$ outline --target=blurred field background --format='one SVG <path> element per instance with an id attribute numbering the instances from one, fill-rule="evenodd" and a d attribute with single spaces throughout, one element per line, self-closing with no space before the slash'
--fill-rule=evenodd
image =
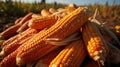
<path id="1" fill-rule="evenodd" d="M 46 3 L 46 1 L 45 0 L 41 0 L 41 2 L 37 2 L 36 0 L 35 1 L 31 3 L 21 2 L 21 0 L 17 1 L 17 0 L 16 1 L 10 0 L 0 0 L 0 32 L 1 32 L 10 26 L 13 25 L 15 20 L 20 17 L 24 16 L 30 12 L 37 13 L 41 13 L 39 12 L 43 9 L 56 8 L 56 9 L 59 8 L 64 8 L 69 4 L 64 4 L 55 2 L 51 3 Z M 97 15 L 97 19 L 104 23 L 110 23 L 106 25 L 110 26 L 114 26 L 118 24 L 120 25 L 120 6 L 119 4 L 115 5 L 117 4 L 114 4 L 115 0 L 113 2 L 113 4 L 109 5 L 107 0 L 106 2 L 105 0 L 105 4 L 100 4 L 96 3 L 91 5 L 77 5 L 80 6 L 87 6 L 91 12 L 91 14 L 94 14 L 95 9 L 97 8 L 99 11 L 99 15 Z"/>

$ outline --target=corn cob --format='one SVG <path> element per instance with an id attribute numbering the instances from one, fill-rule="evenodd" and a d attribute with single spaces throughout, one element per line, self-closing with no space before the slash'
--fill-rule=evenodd
<path id="1" fill-rule="evenodd" d="M 34 29 L 30 29 L 29 31 L 29 29 L 25 31 L 27 33 L 19 37 L 15 40 L 9 44 L 4 47 L 1 52 L 2 53 L 4 54 L 2 55 L 7 55 L 14 51 L 15 50 L 21 45 L 20 42 L 26 40 L 26 38 L 28 38 L 33 35 L 37 33 L 38 31 Z"/>
<path id="2" fill-rule="evenodd" d="M 115 31 L 113 31 L 119 38 L 120 36 L 120 25 L 116 25 L 115 27 Z"/>
<path id="3" fill-rule="evenodd" d="M 5 57 L 0 63 L 0 67 L 18 67 L 16 64 L 16 60 L 15 60 L 17 53 L 17 51 L 14 51 L 14 52 Z"/>
<path id="4" fill-rule="evenodd" d="M 100 62 L 103 66 L 104 64 L 104 60 L 105 62 L 106 57 L 108 54 L 108 48 L 104 40 L 103 39 L 103 38 L 98 29 L 93 23 L 89 22 L 87 22 L 83 27 L 83 29 L 82 33 L 83 39 L 87 48 L 89 54 L 91 58 L 95 59 L 93 60 Z"/>
<path id="5" fill-rule="evenodd" d="M 58 54 L 64 47 L 60 47 L 52 51 L 46 55 L 40 58 L 40 60 L 36 63 L 35 67 L 48 67 L 50 63 Z"/>
<path id="6" fill-rule="evenodd" d="M 29 20 L 27 21 L 21 25 L 19 29 L 18 28 L 17 32 L 20 33 L 26 30 L 27 28 L 28 30 L 28 26 Z"/>
<path id="7" fill-rule="evenodd" d="M 116 32 L 120 33 L 120 25 L 117 25 L 115 26 Z"/>
<path id="8" fill-rule="evenodd" d="M 15 20 L 15 24 L 18 24 L 22 19 L 22 17 L 19 18 Z"/>
<path id="9" fill-rule="evenodd" d="M 0 46 L 2 46 L 2 44 L 7 40 L 0 40 Z"/>
<path id="10" fill-rule="evenodd" d="M 30 27 L 29 29 L 24 32 L 23 32 L 12 37 L 5 41 L 1 46 L 3 49 L 4 46 L 9 44 L 15 40 L 19 38 L 17 37 L 20 37 L 24 35 L 30 30 L 32 29 Z"/>
<path id="11" fill-rule="evenodd" d="M 39 19 L 43 17 L 44 16 L 42 16 L 39 14 L 33 14 L 32 17 L 32 19 Z"/>
<path id="12" fill-rule="evenodd" d="M 51 17 L 46 17 L 38 19 L 32 19 L 30 20 L 28 25 L 30 28 L 39 29 L 43 29 L 47 27 L 47 28 L 53 25 L 58 19 L 58 17 L 54 16 L 49 16 Z"/>
<path id="13" fill-rule="evenodd" d="M 63 49 L 52 61 L 49 66 L 50 67 L 80 67 L 80 66 L 85 58 L 87 54 L 87 53 L 85 49 L 84 42 L 83 44 L 82 40 L 78 41 L 76 41 L 70 44 Z"/>
<path id="14" fill-rule="evenodd" d="M 57 11 L 60 12 L 66 10 L 63 8 L 58 8 Z"/>
<path id="15" fill-rule="evenodd" d="M 19 44 L 21 45 L 31 39 L 35 34 L 32 34 L 32 35 L 20 41 Z"/>
<path id="16" fill-rule="evenodd" d="M 44 16 L 49 16 L 51 14 L 48 10 L 44 9 L 41 10 L 41 15 Z"/>
<path id="17" fill-rule="evenodd" d="M 76 9 L 78 7 L 73 6 L 69 6 L 65 8 L 66 13 L 68 14 Z"/>
<path id="18" fill-rule="evenodd" d="M 31 39 L 25 43 L 23 44 L 27 44 L 25 46 L 20 49 L 20 52 L 19 50 L 16 58 L 16 61 L 19 66 L 20 65 L 36 60 L 41 57 L 48 53 L 49 52 L 55 49 L 56 48 L 58 48 L 58 46 L 53 45 L 45 44 L 45 41 L 43 41 L 47 38 L 64 38 L 72 34 L 78 30 L 87 20 L 88 18 L 88 13 L 87 15 L 85 10 L 87 9 L 81 7 L 80 9 L 80 7 L 74 11 L 68 15 L 67 15 L 57 22 L 51 27 L 44 32 L 40 32 L 37 34 Z"/>
<path id="19" fill-rule="evenodd" d="M 27 44 L 23 44 L 21 45 L 20 46 L 20 47 L 10 54 L 3 59 L 0 63 L 0 67 L 18 67 L 16 64 L 16 56 L 19 50 L 20 52 L 21 48 L 22 48 Z M 20 43 L 22 43 L 27 42 L 25 40 Z M 45 30 L 45 29 L 41 31 L 42 32 L 46 31 Z M 33 35 L 32 37 L 34 37 Z"/>
<path id="20" fill-rule="evenodd" d="M 16 33 L 17 29 L 22 25 L 19 24 L 15 24 L 17 25 L 14 25 L 10 27 L 1 33 L 0 34 L 0 39 L 7 39 L 12 36 L 16 34 L 17 32 Z"/>
<path id="21" fill-rule="evenodd" d="M 72 3 L 73 4 L 69 4 L 65 9 L 66 13 L 68 14 L 73 11 L 77 8 L 78 8 L 77 5 L 76 5 Z"/>
<path id="22" fill-rule="evenodd" d="M 18 52 L 19 49 L 16 49 L 16 50 L 4 58 L 0 63 L 0 67 L 18 67 L 16 64 L 16 56 Z M 24 45 L 21 45 L 22 48 Z"/>
<path id="23" fill-rule="evenodd" d="M 23 17 L 21 21 L 18 23 L 22 24 L 26 22 L 27 21 L 32 18 L 33 13 L 28 13 L 27 15 Z"/>
<path id="24" fill-rule="evenodd" d="M 18 34 L 14 36 L 13 36 L 4 42 L 3 43 L 1 46 L 1 48 L 2 48 L 8 44 L 12 42 L 16 39 L 18 38 Z"/>
<path id="25" fill-rule="evenodd" d="M 63 11 L 59 11 L 52 14 L 52 16 L 59 16 L 57 17 L 62 18 L 67 15 L 67 13 L 64 9 Z"/>
<path id="26" fill-rule="evenodd" d="M 49 11 L 50 13 L 54 13 L 58 11 L 54 8 L 50 8 Z"/>
<path id="27" fill-rule="evenodd" d="M 78 6 L 76 4 L 72 3 L 67 6 L 70 7 L 77 8 Z"/>
<path id="28" fill-rule="evenodd" d="M 4 58 L 2 60 L 0 63 L 0 67 L 18 67 L 16 64 L 16 56 L 18 52 L 18 49 L 16 49 L 16 50 Z M 21 45 L 21 47 L 23 46 L 25 45 Z"/>

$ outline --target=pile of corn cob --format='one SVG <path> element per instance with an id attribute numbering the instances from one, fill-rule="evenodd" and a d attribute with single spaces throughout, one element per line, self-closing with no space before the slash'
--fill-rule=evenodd
<path id="1" fill-rule="evenodd" d="M 28 13 L 25 17 L 17 19 L 15 22 L 15 25 L 12 26 L 4 31 L 0 33 L 0 41 L 1 49 L 0 56 L 1 60 L 0 63 L 0 67 L 81 67 L 92 67 L 105 66 L 109 66 L 108 62 L 109 63 L 117 64 L 120 63 L 120 52 L 119 48 L 110 43 L 113 39 L 119 46 L 120 44 L 120 43 L 116 35 L 106 28 L 102 26 L 95 21 L 95 18 L 91 19 L 88 19 L 91 17 L 86 7 L 78 7 L 74 4 L 70 4 L 67 8 L 62 8 L 58 9 L 50 8 L 49 11 L 45 9 L 41 10 L 41 14 Z"/>

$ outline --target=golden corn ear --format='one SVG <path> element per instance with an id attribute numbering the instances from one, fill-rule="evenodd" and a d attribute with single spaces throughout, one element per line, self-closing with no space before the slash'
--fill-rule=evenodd
<path id="1" fill-rule="evenodd" d="M 18 28 L 17 32 L 20 33 L 24 31 L 29 28 L 28 26 L 29 20 L 27 21 L 21 25 L 19 29 Z"/>
<path id="2" fill-rule="evenodd" d="M 17 51 L 14 51 L 14 52 L 10 54 L 3 59 L 2 60 L 1 62 L 0 60 L 0 67 L 18 67 L 16 64 L 16 60 L 15 60 L 17 53 Z"/>
<path id="3" fill-rule="evenodd" d="M 28 14 L 24 16 L 21 20 L 20 22 L 19 20 L 19 24 L 24 24 L 24 23 L 32 18 L 33 13 L 28 13 Z"/>
<path id="4" fill-rule="evenodd" d="M 8 28 L 7 29 L 0 33 L 0 39 L 7 39 L 16 34 L 17 32 L 16 33 L 17 29 L 22 25 L 18 24 L 15 24 L 17 25 L 14 25 Z"/>
<path id="5" fill-rule="evenodd" d="M 2 44 L 7 40 L 0 40 L 0 46 L 2 46 Z"/>
<path id="6" fill-rule="evenodd" d="M 32 19 L 39 19 L 44 17 L 39 14 L 33 14 L 32 17 Z"/>
<path id="7" fill-rule="evenodd" d="M 79 41 L 76 41 L 68 45 L 54 58 L 50 64 L 49 67 L 80 67 L 80 66 L 85 58 L 87 54 L 84 44 L 82 40 L 77 40 Z"/>
<path id="8" fill-rule="evenodd" d="M 21 17 L 17 19 L 16 19 L 14 23 L 17 24 L 22 20 L 22 17 Z"/>
<path id="9" fill-rule="evenodd" d="M 1 46 L 1 48 L 2 48 L 11 43 L 15 40 L 24 35 L 28 32 L 30 32 L 28 31 L 32 28 L 29 28 L 29 29 L 19 34 L 17 34 L 11 37 L 4 42 Z"/>
<path id="10" fill-rule="evenodd" d="M 20 34 L 16 40 L 15 38 L 15 40 L 4 47 L 1 52 L 5 55 L 7 55 L 14 51 L 15 50 L 21 45 L 21 41 L 27 40 L 25 39 L 28 38 L 37 33 L 38 31 L 34 29 L 29 28 L 29 29 L 25 31 L 22 33 L 21 32 L 21 36 Z"/>
<path id="11" fill-rule="evenodd" d="M 16 56 L 19 50 L 19 48 L 17 49 L 11 53 L 3 59 L 2 60 L 0 63 L 0 67 L 18 67 L 16 64 Z M 32 36 L 27 38 L 21 41 L 20 44 L 22 44 L 26 42 L 28 40 L 34 36 L 35 35 Z M 20 45 L 20 47 L 26 46 L 24 45 Z"/>
<path id="12" fill-rule="evenodd" d="M 59 18 L 56 16 L 48 16 L 50 17 L 46 16 L 48 17 L 43 17 L 39 19 L 31 19 L 28 24 L 29 27 L 32 28 L 37 29 L 41 29 L 48 28 L 54 24 L 55 24 L 55 23 Z"/>
<path id="13" fill-rule="evenodd" d="M 116 29 L 112 31 L 120 38 L 120 25 L 116 25 L 115 28 Z"/>
<path id="14" fill-rule="evenodd" d="M 52 14 L 46 9 L 42 9 L 41 12 L 42 17 L 43 16 L 48 16 Z"/>
<path id="15" fill-rule="evenodd" d="M 14 41 L 14 40 L 18 38 L 18 35 L 16 35 L 3 42 L 3 44 L 1 44 L 1 48 L 2 48 Z"/>
<path id="16" fill-rule="evenodd" d="M 50 14 L 51 12 L 52 14 L 57 12 L 58 11 L 54 8 L 50 8 L 49 10 Z"/>
<path id="17" fill-rule="evenodd" d="M 47 44 L 45 43 L 45 39 L 48 38 L 65 38 L 70 35 L 74 33 L 79 30 L 80 27 L 87 21 L 88 17 L 88 16 L 85 11 L 86 9 L 81 7 L 81 9 L 79 6 L 79 8 L 67 15 L 58 21 L 52 26 L 45 31 L 44 32 L 40 32 L 37 34 L 31 39 L 25 43 L 23 44 L 27 44 L 25 46 L 20 49 L 20 52 L 19 50 L 16 58 L 16 61 L 19 66 L 20 65 L 30 62 L 34 61 L 38 59 L 46 54 L 52 50 L 55 50 L 53 49 L 60 47 L 58 46 Z"/>
<path id="18" fill-rule="evenodd" d="M 2 60 L 0 63 L 0 67 L 18 67 L 16 64 L 16 56 L 19 50 L 19 48 L 17 49 L 11 53 L 3 59 Z M 30 37 L 29 37 L 24 40 L 23 40 L 20 42 L 21 44 L 24 43 L 32 37 L 34 37 L 32 36 Z M 20 45 L 20 47 L 26 46 L 24 45 Z"/>
<path id="19" fill-rule="evenodd" d="M 84 24 L 86 25 L 83 26 L 83 30 L 82 33 L 83 39 L 87 48 L 89 54 L 91 58 L 92 58 L 96 61 L 99 61 L 103 66 L 104 64 L 105 59 L 108 54 L 108 49 L 107 45 L 103 39 L 103 38 L 98 29 L 92 22 L 88 22 Z"/>

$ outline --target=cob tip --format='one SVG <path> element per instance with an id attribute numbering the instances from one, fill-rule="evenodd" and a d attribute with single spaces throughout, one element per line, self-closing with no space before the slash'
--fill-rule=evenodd
<path id="1" fill-rule="evenodd" d="M 2 49 L 2 44 L 6 41 L 4 40 L 0 40 L 0 45 Z"/>
<path id="2" fill-rule="evenodd" d="M 3 50 L 0 52 L 0 57 L 5 57 L 5 54 Z"/>
<path id="3" fill-rule="evenodd" d="M 94 55 L 95 55 L 93 58 L 94 60 L 98 62 L 99 66 L 104 66 L 105 58 L 104 58 L 102 53 L 104 52 L 101 50 L 98 51 L 95 51 Z"/>
<path id="4" fill-rule="evenodd" d="M 20 57 L 16 57 L 16 64 L 19 66 L 21 66 L 23 63 L 22 59 Z"/>
<path id="5" fill-rule="evenodd" d="M 99 67 L 103 67 L 104 66 L 104 62 L 106 61 L 103 60 L 99 60 L 97 61 L 99 66 Z"/>
<path id="6" fill-rule="evenodd" d="M 0 39 L 4 39 L 4 38 L 0 33 Z"/>

